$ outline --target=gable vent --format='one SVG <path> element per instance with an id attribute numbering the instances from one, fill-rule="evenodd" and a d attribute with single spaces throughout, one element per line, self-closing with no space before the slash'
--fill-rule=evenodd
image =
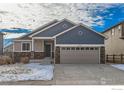
<path id="1" fill-rule="evenodd" d="M 67 24 L 63 24 L 63 28 L 67 28 L 68 27 Z"/>
<path id="2" fill-rule="evenodd" d="M 82 31 L 78 31 L 78 35 L 82 36 L 83 34 L 83 32 Z"/>

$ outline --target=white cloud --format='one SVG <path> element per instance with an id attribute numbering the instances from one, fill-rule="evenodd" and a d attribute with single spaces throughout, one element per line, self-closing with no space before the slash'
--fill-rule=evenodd
<path id="1" fill-rule="evenodd" d="M 4 36 L 5 39 L 17 38 L 26 34 L 27 33 L 18 33 L 20 34 L 16 33 L 11 33 L 13 34 L 9 33 L 6 33 Z"/>
<path id="2" fill-rule="evenodd" d="M 45 4 L 41 3 L 43 4 L 1 4 L 0 7 L 0 21 L 1 23 L 0 28 L 4 28 L 19 27 L 34 29 L 54 19 L 59 19 L 67 18 L 75 22 L 81 22 L 89 26 L 99 25 L 103 25 L 104 21 L 102 16 L 97 16 L 97 15 L 94 17 L 92 16 L 95 11 L 99 11 L 106 12 L 108 8 L 113 7 L 115 6 L 112 4 L 75 4 L 62 4 L 64 3 L 58 4 Z M 99 21 L 96 21 L 97 20 Z"/>

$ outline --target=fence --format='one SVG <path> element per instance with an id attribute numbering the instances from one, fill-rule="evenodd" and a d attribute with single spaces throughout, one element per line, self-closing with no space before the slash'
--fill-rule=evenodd
<path id="1" fill-rule="evenodd" d="M 107 63 L 111 63 L 124 64 L 124 54 L 116 55 L 112 54 L 114 55 L 106 55 L 106 61 Z"/>

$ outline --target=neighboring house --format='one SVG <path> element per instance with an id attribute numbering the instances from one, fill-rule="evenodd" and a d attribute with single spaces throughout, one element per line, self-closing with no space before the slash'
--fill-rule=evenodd
<path id="1" fill-rule="evenodd" d="M 4 48 L 4 53 L 9 53 L 7 52 L 11 53 L 10 52 L 12 53 L 13 51 L 13 44 L 11 44 L 7 46 Z"/>
<path id="2" fill-rule="evenodd" d="M 3 53 L 3 33 L 0 33 L 0 55 L 4 54 Z"/>
<path id="3" fill-rule="evenodd" d="M 13 57 L 13 44 L 11 44 L 5 47 L 4 48 L 4 55 L 11 57 Z"/>
<path id="4" fill-rule="evenodd" d="M 19 61 L 20 57 L 24 57 L 27 56 L 31 58 L 32 59 L 42 59 L 46 57 L 50 57 L 54 59 L 54 61 L 56 64 L 65 63 L 105 63 L 104 59 L 105 59 L 104 41 L 105 37 L 101 34 L 82 24 L 76 24 L 69 20 L 65 19 L 59 21 L 55 20 L 38 28 L 29 34 L 23 36 L 19 38 L 14 40 L 13 47 L 14 57 L 15 61 Z"/>
<path id="5" fill-rule="evenodd" d="M 124 54 L 124 22 L 121 22 L 111 27 L 102 33 L 108 38 L 106 38 L 105 43 L 105 48 L 106 54 L 110 55 L 117 54 L 117 55 L 120 54 Z"/>

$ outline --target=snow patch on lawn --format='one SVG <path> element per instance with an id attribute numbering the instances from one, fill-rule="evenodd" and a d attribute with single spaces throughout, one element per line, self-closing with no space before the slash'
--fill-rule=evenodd
<path id="1" fill-rule="evenodd" d="M 53 77 L 53 72 L 54 66 L 52 65 L 44 65 L 39 63 L 35 63 L 23 64 L 18 63 L 16 64 L 8 65 L 4 65 L 0 66 L 0 82 L 5 81 L 14 81 L 29 80 L 51 80 Z"/>
<path id="2" fill-rule="evenodd" d="M 124 64 L 112 64 L 114 65 L 110 65 L 116 68 L 124 71 Z"/>

